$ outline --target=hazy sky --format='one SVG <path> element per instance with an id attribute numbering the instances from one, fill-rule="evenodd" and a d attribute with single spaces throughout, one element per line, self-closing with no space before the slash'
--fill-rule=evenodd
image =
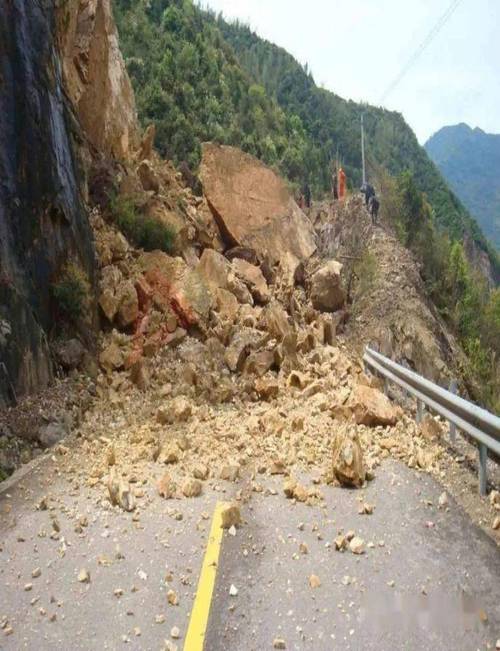
<path id="1" fill-rule="evenodd" d="M 317 83 L 344 97 L 380 105 L 382 94 L 450 5 L 450 0 L 204 0 L 202 4 L 224 13 L 227 18 L 238 18 L 246 22 L 261 36 L 287 49 L 302 63 L 308 63 Z M 500 133 L 500 0 L 462 0 L 456 11 L 399 85 L 384 103 L 387 108 L 402 112 L 422 143 L 442 126 L 464 122 L 489 132 Z"/>

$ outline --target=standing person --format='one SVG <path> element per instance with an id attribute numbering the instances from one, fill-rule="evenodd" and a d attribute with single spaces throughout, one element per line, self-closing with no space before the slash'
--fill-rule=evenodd
<path id="1" fill-rule="evenodd" d="M 378 220 L 378 214 L 380 206 L 380 203 L 374 193 L 370 198 L 368 208 L 371 215 L 373 225 L 376 225 Z"/>
<path id="2" fill-rule="evenodd" d="M 334 200 L 338 200 L 339 197 L 338 192 L 338 182 L 337 169 L 335 165 L 334 164 L 332 171 L 332 195 Z"/>
<path id="3" fill-rule="evenodd" d="M 365 204 L 368 208 L 370 200 L 370 199 L 375 196 L 375 192 L 374 188 L 371 184 L 367 183 L 364 183 L 359 191 L 364 195 L 365 199 Z"/>
<path id="4" fill-rule="evenodd" d="M 340 201 L 343 201 L 345 197 L 346 191 L 346 175 L 342 167 L 339 169 L 338 178 L 338 197 Z"/>

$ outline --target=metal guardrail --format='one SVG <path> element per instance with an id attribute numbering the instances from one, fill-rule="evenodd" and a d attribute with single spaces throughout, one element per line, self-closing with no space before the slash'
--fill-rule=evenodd
<path id="1" fill-rule="evenodd" d="M 453 443 L 458 429 L 467 433 L 478 443 L 479 461 L 479 490 L 481 495 L 485 495 L 487 491 L 487 467 L 488 449 L 500 457 L 500 418 L 464 399 L 456 395 L 456 383 L 452 383 L 451 390 L 446 390 L 433 383 L 414 372 L 398 364 L 367 346 L 363 359 L 365 364 L 389 381 L 394 382 L 417 399 L 417 422 L 421 422 L 425 405 L 450 422 L 450 436 Z"/>

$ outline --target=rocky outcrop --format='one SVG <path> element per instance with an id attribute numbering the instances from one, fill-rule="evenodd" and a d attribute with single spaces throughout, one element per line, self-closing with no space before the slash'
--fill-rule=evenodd
<path id="1" fill-rule="evenodd" d="M 127 158 L 131 150 L 139 145 L 137 120 L 134 95 L 119 47 L 117 31 L 112 15 L 111 0 L 69 0 L 61 4 L 57 11 L 57 30 L 62 62 L 65 86 L 86 135 L 97 151 L 120 159 Z"/>
<path id="2" fill-rule="evenodd" d="M 81 135 L 64 92 L 54 34 L 54 10 L 51 3 L 38 3 L 13 0 L 0 7 L 0 114 L 0 291 L 0 321 L 3 334 L 0 338 L 0 405 L 11 402 L 25 394 L 47 385 L 51 381 L 52 371 L 47 336 L 54 326 L 51 286 L 69 258 L 79 265 L 93 284 L 94 255 L 90 227 L 82 204 L 79 166 L 75 156 L 75 142 Z"/>
<path id="3" fill-rule="evenodd" d="M 244 246 L 255 250 L 260 260 L 268 260 L 273 264 L 278 264 L 287 251 L 297 261 L 302 261 L 310 257 L 315 251 L 315 241 L 313 229 L 309 221 L 296 204 L 283 179 L 258 160 L 236 148 L 207 143 L 203 147 L 203 154 L 200 172 L 204 192 L 227 247 Z"/>

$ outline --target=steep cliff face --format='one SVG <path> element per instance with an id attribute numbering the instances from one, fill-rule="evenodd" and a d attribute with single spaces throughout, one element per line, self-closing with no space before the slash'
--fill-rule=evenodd
<path id="1" fill-rule="evenodd" d="M 93 280 L 94 256 L 91 232 L 81 198 L 80 175 L 74 152 L 74 140 L 79 137 L 79 130 L 64 92 L 60 64 L 54 41 L 55 16 L 51 3 L 38 3 L 14 0 L 2 4 L 0 11 L 0 178 L 0 322 L 2 334 L 0 338 L 0 404 L 5 404 L 28 392 L 47 385 L 53 377 L 48 345 L 48 334 L 55 328 L 51 285 L 69 259 L 74 260 Z"/>
<path id="2" fill-rule="evenodd" d="M 68 0 L 57 11 L 57 31 L 63 69 L 65 86 L 83 128 L 90 142 L 98 152 L 120 159 L 126 159 L 138 140 L 138 131 L 134 95 L 119 47 L 117 32 L 113 18 L 110 0 Z"/>

